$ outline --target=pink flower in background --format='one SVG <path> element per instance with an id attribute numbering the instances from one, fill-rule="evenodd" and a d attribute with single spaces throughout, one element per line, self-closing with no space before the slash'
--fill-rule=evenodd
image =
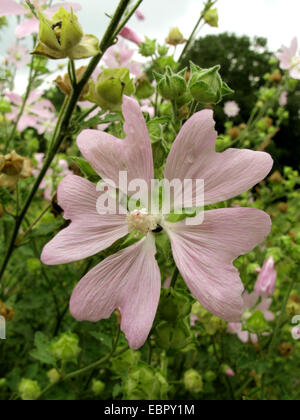
<path id="1" fill-rule="evenodd" d="M 112 68 L 127 67 L 133 75 L 138 76 L 142 73 L 141 65 L 142 64 L 131 60 L 135 51 L 129 48 L 123 40 L 119 40 L 117 44 L 109 48 L 105 54 L 103 60 L 107 67 Z"/>
<path id="2" fill-rule="evenodd" d="M 149 114 L 152 119 L 155 115 L 155 110 L 153 105 L 151 99 L 143 99 L 145 100 L 141 100 L 141 108 L 142 112 L 149 113 Z"/>
<path id="3" fill-rule="evenodd" d="M 280 106 L 284 107 L 285 106 L 287 105 L 288 99 L 288 93 L 289 92 L 286 91 L 282 92 L 279 102 Z"/>
<path id="4" fill-rule="evenodd" d="M 244 313 L 242 318 L 245 319 L 250 318 L 254 310 L 255 311 L 261 311 L 267 321 L 273 321 L 275 318 L 274 314 L 270 311 L 270 307 L 272 303 L 272 298 L 263 297 L 260 302 L 260 296 L 254 292 L 250 294 L 246 291 L 243 295 L 244 308 L 243 306 Z M 228 332 L 232 334 L 236 334 L 240 340 L 244 343 L 252 342 L 255 345 L 258 341 L 258 337 L 256 334 L 252 334 L 247 331 L 244 331 L 242 321 L 237 323 L 229 323 L 228 328 Z"/>
<path id="5" fill-rule="evenodd" d="M 298 49 L 298 42 L 296 36 L 292 41 L 290 47 L 288 47 L 282 46 L 281 51 L 277 53 L 277 56 L 280 61 L 280 67 L 284 70 L 288 70 L 290 75 L 292 78 L 300 80 L 300 57 Z"/>
<path id="6" fill-rule="evenodd" d="M 274 294 L 276 283 L 277 273 L 275 267 L 275 263 L 273 257 L 269 257 L 264 264 L 262 269 L 258 277 L 258 279 L 255 285 L 255 291 L 258 295 L 263 296 L 270 296 Z"/>
<path id="7" fill-rule="evenodd" d="M 69 11 L 72 7 L 74 11 L 79 11 L 82 7 L 79 3 L 67 2 L 58 3 L 50 7 L 45 10 L 47 2 L 46 0 L 37 0 L 32 2 L 34 5 L 37 12 L 42 11 L 46 16 L 46 17 L 50 18 L 57 12 L 60 7 L 63 7 Z M 36 17 L 31 14 L 30 10 L 24 8 L 24 13 L 22 14 L 28 13 L 32 16 L 27 19 L 27 18 L 17 26 L 15 30 L 15 34 L 17 38 L 23 38 L 34 33 L 38 33 L 39 29 L 39 21 Z"/>
<path id="8" fill-rule="evenodd" d="M 7 50 L 7 54 L 6 59 L 8 64 L 12 64 L 17 68 L 15 69 L 19 69 L 25 66 L 30 62 L 30 58 L 29 51 L 27 47 L 19 43 L 15 43 Z"/>
<path id="9" fill-rule="evenodd" d="M 234 371 L 230 368 L 228 368 L 230 367 L 226 368 L 225 373 L 226 376 L 231 377 L 235 377 L 235 375 Z"/>
<path id="10" fill-rule="evenodd" d="M 30 92 L 23 114 L 20 119 L 17 127 L 20 132 L 24 130 L 29 127 L 34 128 L 41 134 L 45 132 L 46 126 L 43 130 L 43 122 L 48 121 L 55 118 L 55 109 L 53 105 L 50 101 L 46 99 L 42 99 L 43 92 L 38 90 L 34 90 Z M 11 101 L 12 105 L 12 112 L 5 115 L 9 120 L 14 121 L 17 119 L 23 101 L 22 97 L 18 94 L 13 92 L 5 92 L 6 97 Z M 49 126 L 48 131 L 52 131 L 52 126 Z"/>
<path id="11" fill-rule="evenodd" d="M 138 20 L 143 21 L 145 20 L 145 16 L 140 10 L 136 10 L 135 15 L 136 13 L 136 18 L 137 16 Z"/>
<path id="12" fill-rule="evenodd" d="M 143 38 L 130 28 L 126 26 L 120 31 L 120 36 L 138 45 L 139 45 L 144 42 Z"/>
<path id="13" fill-rule="evenodd" d="M 69 169 L 67 161 L 63 159 L 57 159 L 54 162 L 54 168 L 49 168 L 41 184 L 39 189 L 44 190 L 44 198 L 50 202 L 59 182 L 66 176 L 72 174 L 72 171 Z M 37 162 L 37 168 L 33 172 L 33 176 L 38 177 L 39 174 L 43 166 L 44 162 L 45 155 L 42 153 L 35 154 L 35 159 Z"/>
<path id="14" fill-rule="evenodd" d="M 25 9 L 20 5 L 14 1 L 12 0 L 1 0 L 0 3 L 0 16 L 15 15 L 20 15 L 25 14 Z"/>
<path id="15" fill-rule="evenodd" d="M 206 211 L 203 225 L 190 226 L 184 222 L 172 223 L 162 216 L 153 215 L 145 209 L 123 214 L 107 214 L 107 208 L 102 208 L 99 199 L 102 193 L 96 190 L 96 186 L 85 179 L 75 176 L 67 176 L 60 184 L 58 190 L 58 203 L 64 210 L 64 218 L 73 222 L 45 246 L 41 258 L 44 263 L 50 265 L 63 264 L 90 257 L 109 247 L 116 241 L 136 229 L 143 235 L 143 239 L 107 258 L 89 272 L 74 289 L 70 304 L 70 312 L 79 321 L 87 320 L 94 322 L 109 317 L 117 307 L 122 315 L 121 329 L 126 335 L 131 347 L 137 349 L 143 345 L 151 329 L 157 309 L 161 287 L 160 271 L 156 259 L 155 230 L 162 228 L 169 236 L 176 265 L 193 295 L 207 310 L 220 317 L 232 322 L 240 320 L 243 308 L 243 287 L 238 271 L 232 263 L 239 255 L 246 254 L 265 239 L 271 228 L 270 217 L 262 211 L 251 208 L 230 208 Z M 216 134 L 212 111 L 204 110 L 197 113 L 184 124 L 173 145 L 166 164 L 165 179 L 204 179 L 206 187 L 205 205 L 220 202 L 235 196 L 257 184 L 270 172 L 273 163 L 270 156 L 263 152 L 230 149 L 222 153 L 215 153 Z M 124 97 L 123 107 L 125 140 L 118 139 L 104 132 L 87 129 L 81 133 L 77 141 L 80 151 L 100 176 L 113 181 L 122 193 L 122 187 L 119 183 L 119 171 L 126 168 L 128 180 L 143 179 L 149 186 L 154 175 L 152 149 L 144 117 L 137 102 L 133 98 Z"/>
<path id="16" fill-rule="evenodd" d="M 238 115 L 240 111 L 240 109 L 238 105 L 235 101 L 227 101 L 224 106 L 224 110 L 225 114 L 229 117 L 234 117 Z"/>

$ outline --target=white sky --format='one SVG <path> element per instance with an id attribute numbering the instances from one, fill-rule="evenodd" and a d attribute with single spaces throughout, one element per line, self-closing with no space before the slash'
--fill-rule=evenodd
<path id="1" fill-rule="evenodd" d="M 300 41 L 300 0 L 218 0 L 218 6 L 220 18 L 219 28 L 211 28 L 206 25 L 199 35 L 222 33 L 226 31 L 235 33 L 239 35 L 260 36 L 266 37 L 270 48 L 275 51 L 283 44 L 289 45 L 292 38 L 297 35 Z M 171 27 L 178 26 L 187 38 L 188 37 L 198 17 L 203 4 L 203 0 L 144 0 L 140 8 L 146 16 L 146 20 L 142 23 L 133 16 L 130 26 L 142 35 L 157 39 L 162 43 Z M 119 0 L 72 0 L 82 4 L 83 9 L 79 14 L 81 23 L 86 33 L 92 33 L 100 37 L 103 33 L 108 21 L 103 12 L 112 13 Z M 10 17 L 11 29 L 3 31 L 0 41 L 0 56 L 4 56 L 5 52 L 14 41 L 13 28 L 15 24 L 15 17 Z M 24 86 L 25 72 L 18 77 L 18 91 Z M 54 0 L 54 4 L 59 1 Z"/>

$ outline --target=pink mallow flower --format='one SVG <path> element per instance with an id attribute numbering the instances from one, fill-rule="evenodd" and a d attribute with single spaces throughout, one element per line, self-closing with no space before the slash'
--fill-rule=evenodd
<path id="1" fill-rule="evenodd" d="M 99 192 L 94 184 L 78 176 L 67 176 L 60 184 L 58 190 L 58 203 L 64 210 L 64 218 L 71 221 L 70 226 L 63 230 L 44 247 L 41 258 L 43 263 L 49 265 L 64 264 L 90 257 L 104 250 L 130 232 L 138 232 L 144 237 L 136 243 L 107 258 L 85 275 L 74 290 L 70 303 L 71 314 L 79 321 L 87 320 L 93 322 L 108 318 L 117 307 L 122 314 L 121 329 L 126 335 L 131 348 L 137 349 L 143 345 L 152 327 L 160 297 L 161 279 L 159 267 L 155 257 L 156 251 L 155 241 L 157 228 L 162 229 L 170 238 L 175 263 L 193 295 L 208 311 L 231 322 L 239 321 L 243 310 L 242 294 L 244 289 L 237 269 L 233 265 L 233 261 L 239 256 L 247 253 L 264 240 L 271 230 L 271 218 L 262 211 L 252 208 L 229 208 L 206 211 L 202 225 L 191 226 L 183 221 L 172 223 L 163 215 L 153 215 L 146 209 L 125 214 L 109 214 L 99 198 L 103 193 Z M 254 186 L 268 174 L 273 164 L 272 158 L 267 153 L 248 150 L 229 149 L 222 153 L 216 153 L 215 148 L 217 133 L 214 128 L 213 111 L 204 110 L 195 114 L 184 124 L 173 145 L 167 160 L 164 175 L 167 180 L 204 179 L 206 184 L 205 205 L 216 203 L 238 195 Z M 126 170 L 128 181 L 143 179 L 149 187 L 154 175 L 152 148 L 145 120 L 136 100 L 124 96 L 123 107 L 125 139 L 119 139 L 107 133 L 95 130 L 84 130 L 77 139 L 78 148 L 97 173 L 104 179 L 113 181 L 119 190 L 127 195 L 127 189 L 119 183 L 119 172 Z"/>
<path id="2" fill-rule="evenodd" d="M 55 109 L 52 103 L 46 99 L 42 99 L 43 92 L 38 90 L 32 90 L 30 93 L 26 103 L 24 111 L 18 123 L 17 129 L 21 132 L 27 128 L 35 128 L 39 134 L 52 131 L 54 126 L 56 117 L 55 114 Z M 13 121 L 17 119 L 23 100 L 21 96 L 13 92 L 5 92 L 6 97 L 11 101 L 12 112 L 6 115 L 7 119 Z"/>
<path id="3" fill-rule="evenodd" d="M 141 63 L 136 62 L 132 60 L 135 51 L 129 48 L 123 40 L 119 40 L 117 44 L 109 48 L 105 54 L 103 60 L 107 67 L 111 68 L 126 67 L 129 69 L 131 74 L 138 76 L 142 73 L 142 67 Z"/>
<path id="4" fill-rule="evenodd" d="M 27 47 L 19 43 L 16 43 L 11 46 L 7 52 L 6 60 L 8 64 L 12 64 L 17 69 L 19 69 L 25 66 L 30 62 L 30 58 L 29 51 Z"/>
<path id="5" fill-rule="evenodd" d="M 17 38 L 23 38 L 34 33 L 38 33 L 39 29 L 39 21 L 36 17 L 32 15 L 31 11 L 27 8 L 23 7 L 23 13 L 19 13 L 30 17 L 23 21 L 17 26 L 15 30 L 15 34 Z M 42 11 L 46 17 L 51 18 L 57 12 L 60 7 L 62 7 L 70 11 L 71 7 L 75 12 L 81 10 L 82 6 L 80 4 L 71 2 L 64 2 L 58 3 L 48 8 L 47 7 L 47 0 L 34 0 L 32 2 L 34 6 L 36 11 Z"/>
<path id="6" fill-rule="evenodd" d="M 25 13 L 25 9 L 19 4 L 12 0 L 1 0 L 0 3 L 0 16 L 17 15 L 21 15 Z"/>
<path id="7" fill-rule="evenodd" d="M 287 91 L 283 91 L 280 97 L 279 104 L 280 106 L 285 107 L 287 105 L 288 101 L 288 93 Z"/>
<path id="8" fill-rule="evenodd" d="M 39 189 L 44 190 L 44 198 L 50 202 L 59 182 L 66 176 L 72 174 L 72 172 L 69 168 L 67 161 L 65 159 L 57 158 L 54 162 L 52 166 L 47 172 L 41 184 Z M 34 157 L 37 163 L 37 167 L 33 171 L 33 176 L 37 178 L 43 166 L 44 162 L 45 155 L 42 153 L 36 153 Z"/>
<path id="9" fill-rule="evenodd" d="M 138 45 L 139 45 L 144 42 L 144 39 L 133 30 L 130 28 L 126 26 L 124 27 L 123 27 L 119 34 L 122 37 Z"/>
<path id="10" fill-rule="evenodd" d="M 265 262 L 262 269 L 259 274 L 258 279 L 255 285 L 255 291 L 258 295 L 267 297 L 273 295 L 275 290 L 277 274 L 275 267 L 275 263 L 273 257 L 269 257 Z"/>
<path id="11" fill-rule="evenodd" d="M 296 36 L 292 41 L 290 47 L 281 46 L 281 51 L 277 53 L 277 57 L 280 61 L 280 65 L 281 69 L 286 70 L 288 70 L 290 75 L 292 78 L 300 80 L 300 55 L 298 49 L 298 42 Z"/>
<path id="12" fill-rule="evenodd" d="M 145 16 L 139 9 L 137 10 L 136 10 L 135 14 L 138 20 L 143 21 L 145 20 Z"/>
<path id="13" fill-rule="evenodd" d="M 273 321 L 275 318 L 274 314 L 270 311 L 270 307 L 272 303 L 272 299 L 265 297 L 261 298 L 258 294 L 254 292 L 250 294 L 248 292 L 244 292 L 243 297 L 243 303 L 244 301 L 243 309 L 243 313 L 242 317 L 241 322 L 233 323 L 229 323 L 228 328 L 228 332 L 232 334 L 236 334 L 240 340 L 244 343 L 252 342 L 254 344 L 258 343 L 258 337 L 256 334 L 252 334 L 247 331 L 243 331 L 243 325 L 242 321 L 249 319 L 252 315 L 254 311 L 261 311 L 267 321 Z"/>
<path id="14" fill-rule="evenodd" d="M 235 101 L 229 101 L 225 103 L 224 108 L 224 113 L 229 117 L 235 117 L 239 114 L 240 110 L 239 106 L 238 105 Z"/>

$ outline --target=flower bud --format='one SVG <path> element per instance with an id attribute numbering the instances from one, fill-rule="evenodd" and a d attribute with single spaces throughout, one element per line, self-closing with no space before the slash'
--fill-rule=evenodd
<path id="1" fill-rule="evenodd" d="M 91 386 L 92 392 L 93 392 L 95 396 L 100 396 L 103 392 L 105 388 L 105 384 L 100 380 L 93 379 L 92 384 L 92 388 Z"/>
<path id="2" fill-rule="evenodd" d="M 181 32 L 178 27 L 175 27 L 170 30 L 168 37 L 166 40 L 166 43 L 170 45 L 175 46 L 185 43 L 186 41 L 184 38 L 183 34 Z"/>
<path id="3" fill-rule="evenodd" d="M 269 76 L 269 78 L 270 82 L 275 83 L 281 83 L 282 79 L 282 75 L 280 71 L 281 70 L 276 70 L 273 74 Z"/>
<path id="4" fill-rule="evenodd" d="M 166 321 L 161 322 L 157 327 L 155 331 L 155 336 L 157 345 L 162 348 L 167 350 L 169 349 L 173 349 L 177 350 L 186 347 L 190 343 L 191 339 L 191 334 L 189 329 L 187 325 L 183 320 L 180 320 L 174 325 Z"/>
<path id="5" fill-rule="evenodd" d="M 184 384 L 186 389 L 190 392 L 194 394 L 198 394 L 202 392 L 203 392 L 203 382 L 202 377 L 196 370 L 193 369 L 187 370 L 184 375 Z"/>
<path id="6" fill-rule="evenodd" d="M 33 165 L 30 159 L 23 157 L 19 155 L 14 151 L 6 155 L 0 155 L 0 187 L 15 187 L 18 182 L 19 178 L 23 178 L 24 179 L 30 177 L 33 169 Z"/>
<path id="7" fill-rule="evenodd" d="M 18 389 L 19 392 L 22 400 L 27 401 L 32 401 L 37 400 L 41 393 L 41 390 L 39 385 L 37 381 L 26 379 L 23 378 L 20 383 Z"/>
<path id="8" fill-rule="evenodd" d="M 50 350 L 56 359 L 67 362 L 72 362 L 76 361 L 81 350 L 79 346 L 79 338 L 75 334 L 71 333 L 63 333 L 60 338 L 56 341 L 52 342 L 50 346 Z"/>
<path id="9" fill-rule="evenodd" d="M 288 357 L 293 353 L 294 349 L 293 345 L 291 343 L 287 342 L 284 342 L 280 344 L 278 348 L 279 353 L 284 357 Z"/>
<path id="10" fill-rule="evenodd" d="M 192 314 L 196 316 L 198 321 L 199 322 L 203 325 L 207 334 L 212 336 L 214 335 L 219 331 L 224 331 L 227 329 L 227 325 L 226 321 L 222 320 L 222 319 L 215 316 L 208 312 L 199 302 L 195 302 L 192 307 Z"/>
<path id="11" fill-rule="evenodd" d="M 268 331 L 269 327 L 267 322 L 262 312 L 258 310 L 257 309 L 247 320 L 246 318 L 245 324 L 249 332 L 255 334 L 260 334 Z"/>
<path id="12" fill-rule="evenodd" d="M 175 74 L 169 66 L 166 69 L 166 74 L 162 75 L 154 72 L 154 76 L 157 82 L 157 89 L 158 91 L 164 99 L 175 100 L 186 92 L 187 88 L 186 82 L 184 76 L 186 72 L 186 68 L 179 73 Z"/>
<path id="13" fill-rule="evenodd" d="M 143 74 L 142 76 L 137 79 L 135 88 L 135 96 L 139 99 L 146 99 L 150 97 L 154 94 L 155 90 L 154 86 L 151 84 L 146 74 Z"/>
<path id="14" fill-rule="evenodd" d="M 47 372 L 47 376 L 49 380 L 50 384 L 55 384 L 59 382 L 61 376 L 60 375 L 58 371 L 54 368 Z"/>
<path id="15" fill-rule="evenodd" d="M 87 95 L 87 99 L 98 105 L 104 110 L 115 111 L 121 111 L 123 93 L 124 94 L 129 96 L 134 93 L 134 86 L 133 81 L 130 77 L 130 71 L 126 68 L 118 68 L 114 69 L 104 69 L 98 77 L 96 84 L 91 80 L 89 94 Z"/>
<path id="16" fill-rule="evenodd" d="M 176 323 L 179 318 L 184 318 L 190 314 L 191 310 L 191 305 L 188 297 L 183 294 L 183 293 L 176 291 L 172 289 L 162 290 L 162 294 L 159 305 L 158 312 L 160 318 L 167 321 Z"/>
<path id="17" fill-rule="evenodd" d="M 127 400 L 158 400 L 165 399 L 167 395 L 168 388 L 168 384 L 163 376 L 158 372 L 156 372 L 145 364 L 141 363 L 133 368 L 129 371 L 127 378 L 123 382 L 123 398 Z"/>
<path id="18" fill-rule="evenodd" d="M 207 371 L 204 376 L 204 379 L 208 382 L 214 382 L 216 380 L 217 376 L 215 373 L 216 372 L 211 371 Z"/>
<path id="19" fill-rule="evenodd" d="M 40 22 L 38 43 L 32 54 L 42 55 L 54 59 L 60 59 L 69 57 L 71 59 L 82 59 L 94 56 L 100 53 L 98 39 L 92 35 L 84 35 L 81 27 L 78 21 L 78 17 L 74 13 L 71 8 L 71 12 L 66 11 L 62 6 L 50 20 L 41 12 L 39 12 L 39 16 Z"/>
<path id="20" fill-rule="evenodd" d="M 203 69 L 196 65 L 191 62 L 191 71 L 192 73 L 189 82 L 189 88 L 192 95 L 195 100 L 200 103 L 205 104 L 216 104 L 220 102 L 224 96 L 229 94 L 234 93 L 227 85 L 227 84 L 223 82 L 219 73 L 220 67 L 219 65 L 209 69 Z"/>
<path id="21" fill-rule="evenodd" d="M 265 296 L 272 296 L 275 290 L 277 273 L 275 267 L 275 263 L 273 257 L 269 257 L 265 262 L 261 271 L 258 277 L 258 279 L 255 285 L 255 291 L 258 295 Z"/>
<path id="22" fill-rule="evenodd" d="M 165 57 L 168 53 L 169 49 L 170 48 L 164 45 L 158 45 L 158 53 L 160 57 Z"/>
<path id="23" fill-rule="evenodd" d="M 219 17 L 217 8 L 216 8 L 208 10 L 208 11 L 203 15 L 205 22 L 209 25 L 213 27 L 218 27 L 218 25 Z"/>
<path id="24" fill-rule="evenodd" d="M 288 316 L 293 317 L 299 315 L 300 315 L 300 298 L 298 295 L 294 294 L 289 299 L 286 308 L 286 312 Z"/>
<path id="25" fill-rule="evenodd" d="M 69 75 L 68 73 L 63 76 L 65 77 L 59 76 L 56 78 L 55 82 L 63 93 L 67 96 L 69 96 L 72 92 L 72 87 Z M 86 68 L 84 65 L 76 70 L 76 76 L 77 82 L 78 84 L 81 80 L 85 72 Z M 89 89 L 89 84 L 87 83 L 84 88 L 79 99 L 79 101 L 84 101 L 85 97 L 88 93 Z"/>
<path id="26" fill-rule="evenodd" d="M 137 45 L 141 45 L 139 44 L 143 43 L 143 39 L 133 30 L 130 28 L 126 26 L 120 31 L 119 35 L 124 38 L 136 44 Z"/>
<path id="27" fill-rule="evenodd" d="M 6 378 L 0 378 L 0 389 L 5 387 L 7 383 L 7 382 Z"/>
<path id="28" fill-rule="evenodd" d="M 11 321 L 15 316 L 16 315 L 12 307 L 9 307 L 5 305 L 1 300 L 0 303 L 0 316 L 2 316 L 7 321 Z"/>
<path id="29" fill-rule="evenodd" d="M 35 273 L 39 272 L 40 271 L 42 266 L 41 261 L 37 258 L 29 258 L 26 262 L 28 272 Z"/>
<path id="30" fill-rule="evenodd" d="M 221 367 L 221 372 L 225 374 L 226 376 L 230 377 L 234 377 L 235 375 L 234 371 L 227 365 L 225 364 L 224 363 Z"/>
<path id="31" fill-rule="evenodd" d="M 142 56 L 146 57 L 150 57 L 154 55 L 156 50 L 156 40 L 151 40 L 150 38 L 146 37 L 145 36 L 145 41 L 139 45 L 139 52 Z"/>

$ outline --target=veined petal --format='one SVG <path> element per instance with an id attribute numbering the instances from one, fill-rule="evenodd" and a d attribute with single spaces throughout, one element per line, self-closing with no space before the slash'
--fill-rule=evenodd
<path id="1" fill-rule="evenodd" d="M 237 269 L 232 264 L 237 257 L 247 253 L 264 240 L 270 231 L 271 224 L 269 215 L 259 210 L 248 208 L 235 208 L 206 211 L 203 225 L 193 226 L 187 226 L 184 221 L 174 224 L 168 224 L 166 228 L 171 240 L 173 255 L 177 266 L 194 297 L 210 312 L 230 322 L 239 322 L 243 309 L 242 293 L 244 289 Z"/>
<path id="2" fill-rule="evenodd" d="M 185 179 L 204 179 L 205 205 L 212 204 L 223 201 L 236 196 L 249 189 L 264 179 L 271 169 L 273 164 L 273 160 L 269 154 L 262 152 L 258 152 L 249 150 L 229 149 L 222 153 L 215 152 L 215 145 L 217 134 L 214 128 L 213 112 L 209 110 L 204 110 L 197 113 L 187 121 L 181 130 L 174 143 L 168 157 L 165 172 L 165 177 L 170 180 L 179 179 L 182 181 Z M 195 190 L 192 197 L 196 197 Z"/>
<path id="3" fill-rule="evenodd" d="M 78 146 L 81 152 L 99 175 L 113 181 L 118 188 L 119 186 L 119 171 L 127 171 L 128 183 L 132 180 L 137 179 L 145 180 L 149 186 L 153 175 L 153 159 L 151 143 L 145 121 L 142 113 L 137 101 L 131 98 L 124 96 L 122 109 L 125 120 L 124 129 L 126 133 L 126 139 L 122 140 L 114 137 L 104 132 L 93 130 L 84 130 L 79 136 L 77 140 Z M 123 190 L 124 194 L 128 192 Z"/>
<path id="4" fill-rule="evenodd" d="M 151 329 L 157 309 L 160 295 L 161 284 L 159 268 L 155 258 L 156 249 L 153 235 L 149 235 L 137 243 L 107 258 L 98 265 L 83 278 L 74 290 L 70 304 L 70 310 L 73 316 L 79 321 L 87 320 L 93 322 L 108 318 L 115 309 L 119 309 L 122 316 L 121 329 L 125 333 L 131 348 L 137 349 L 143 345 Z"/>
<path id="5" fill-rule="evenodd" d="M 96 192 L 96 186 L 83 178 L 73 175 L 67 175 L 61 182 L 58 189 L 58 203 L 65 210 L 64 217 L 72 220 L 71 225 L 59 233 L 44 247 L 41 258 L 43 263 L 49 265 L 63 264 L 89 257 L 111 246 L 114 242 L 128 234 L 128 226 L 126 220 L 126 215 L 115 214 L 101 215 L 97 213 L 97 200 L 101 193 Z"/>

